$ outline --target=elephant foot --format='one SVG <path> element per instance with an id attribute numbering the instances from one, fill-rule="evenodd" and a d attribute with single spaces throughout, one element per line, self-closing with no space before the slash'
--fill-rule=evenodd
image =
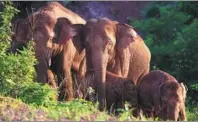
<path id="1" fill-rule="evenodd" d="M 71 97 L 69 98 L 67 98 L 66 101 L 72 101 L 74 99 Z"/>
<path id="2" fill-rule="evenodd" d="M 141 111 L 139 108 L 135 108 L 132 113 L 133 117 L 137 118 L 140 117 Z"/>
<path id="3" fill-rule="evenodd" d="M 100 101 L 99 104 L 99 109 L 100 111 L 104 111 L 106 107 L 105 101 Z"/>
<path id="4" fill-rule="evenodd" d="M 53 89 L 57 89 L 56 84 L 54 83 L 49 83 L 49 84 Z"/>
<path id="5" fill-rule="evenodd" d="M 72 101 L 73 99 L 73 93 L 72 95 L 73 91 L 72 93 L 70 89 L 69 91 L 66 92 L 66 99 L 64 100 L 68 101 Z"/>

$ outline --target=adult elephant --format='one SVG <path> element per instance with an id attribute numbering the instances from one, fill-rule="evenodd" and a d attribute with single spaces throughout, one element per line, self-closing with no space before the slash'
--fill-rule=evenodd
<path id="1" fill-rule="evenodd" d="M 155 70 L 153 71 L 152 71 L 143 78 L 141 82 L 137 88 L 138 98 L 138 102 L 140 106 L 143 111 L 143 114 L 147 116 L 148 117 L 158 117 L 164 120 L 171 120 L 175 121 L 180 120 L 186 120 L 185 104 L 186 94 L 187 91 L 185 87 L 182 83 L 178 83 L 178 82 L 174 77 L 167 73 L 163 71 L 159 70 Z"/>
<path id="2" fill-rule="evenodd" d="M 142 39 L 135 31 L 132 27 L 126 24 L 121 24 L 117 22 L 110 20 L 106 18 L 101 19 L 90 19 L 86 24 L 84 29 L 85 35 L 85 44 L 86 52 L 87 66 L 87 70 L 94 70 L 95 74 L 95 80 L 97 83 L 97 89 L 99 104 L 99 109 L 102 110 L 105 108 L 105 100 L 106 98 L 105 93 L 106 70 L 108 70 L 115 74 L 123 77 L 127 77 L 132 80 L 136 86 L 144 75 L 149 72 L 151 55 L 149 50 Z"/>
<path id="3" fill-rule="evenodd" d="M 54 29 L 57 31 L 55 31 L 56 39 L 53 39 L 55 40 L 49 39 L 47 42 L 47 47 L 53 50 L 53 56 L 51 60 L 51 68 L 53 72 L 57 75 L 58 79 L 58 83 L 59 87 L 61 83 L 63 79 L 66 78 L 66 95 L 70 93 L 73 98 L 72 80 L 72 76 L 71 78 L 72 73 L 76 73 L 81 78 L 83 77 L 86 71 L 86 63 L 85 50 L 83 44 L 82 38 L 83 28 L 84 24 L 73 24 L 66 18 L 59 18 L 57 21 Z M 66 39 L 71 37 L 72 37 L 71 40 Z M 53 77 L 53 75 L 51 79 L 55 79 Z M 61 97 L 58 98 L 61 99 Z"/>
<path id="4" fill-rule="evenodd" d="M 17 48 L 19 48 L 21 45 L 26 44 L 29 40 L 33 40 L 35 43 L 35 55 L 38 61 L 38 64 L 34 67 L 36 67 L 38 81 L 46 83 L 48 83 L 50 78 L 48 74 L 52 74 L 52 73 L 49 68 L 49 61 L 53 54 L 52 50 L 46 47 L 46 44 L 49 39 L 53 38 L 54 34 L 54 27 L 56 23 L 58 18 L 63 17 L 67 18 L 72 24 L 85 24 L 86 22 L 85 20 L 80 17 L 80 16 L 65 8 L 60 4 L 57 2 L 51 2 L 49 3 L 48 3 L 36 12 L 35 12 L 27 17 L 26 19 L 22 19 L 17 21 L 14 26 L 14 34 L 12 38 L 13 38 L 11 49 L 12 52 L 15 52 Z M 67 100 L 71 100 L 72 96 L 71 94 L 66 95 L 68 96 Z M 69 35 L 65 39 L 65 40 L 69 40 L 73 37 Z M 65 72 L 64 70 L 65 76 L 69 75 L 70 74 L 66 74 L 66 70 Z M 68 88 L 71 89 L 73 88 Z"/>

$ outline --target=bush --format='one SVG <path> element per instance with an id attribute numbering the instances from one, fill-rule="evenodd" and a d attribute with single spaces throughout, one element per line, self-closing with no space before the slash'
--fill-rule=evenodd
<path id="1" fill-rule="evenodd" d="M 37 83 L 35 79 L 36 79 L 36 74 L 34 66 L 37 62 L 35 57 L 34 55 L 33 40 L 32 42 L 31 40 L 27 47 L 28 48 L 21 51 L 20 50 L 20 54 L 7 54 L 6 52 L 9 46 L 11 41 L 10 36 L 11 38 L 11 23 L 10 23 L 12 18 L 18 11 L 13 7 L 11 2 L 4 2 L 5 8 L 4 6 L 3 12 L 0 13 L 1 18 L 0 33 L 0 86 L 0 94 L 4 96 L 8 96 L 21 99 L 24 102 L 38 105 L 42 105 L 52 101 L 56 101 L 57 91 L 51 88 L 50 86 Z"/>
<path id="2" fill-rule="evenodd" d="M 151 4 L 146 14 L 147 18 L 143 20 L 130 20 L 130 24 L 132 24 L 137 30 L 141 31 L 144 35 L 142 35 L 146 43 L 150 50 L 152 55 L 151 60 L 151 70 L 156 69 L 160 69 L 165 71 L 171 74 L 177 78 L 179 82 L 184 82 L 188 85 L 190 93 L 192 90 L 190 85 L 197 84 L 198 64 L 198 56 L 197 52 L 198 48 L 197 44 L 198 36 L 195 32 L 198 32 L 198 22 L 196 14 L 198 6 L 198 4 L 192 4 L 192 2 L 188 2 L 188 4 L 184 4 L 187 2 L 177 2 L 176 4 L 172 2 L 166 2 L 166 4 L 157 3 Z M 191 8 L 187 8 L 186 6 L 191 6 Z"/>

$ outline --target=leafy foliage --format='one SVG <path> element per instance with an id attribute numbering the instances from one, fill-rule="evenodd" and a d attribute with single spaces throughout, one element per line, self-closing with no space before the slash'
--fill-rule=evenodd
<path id="1" fill-rule="evenodd" d="M 10 23 L 15 14 L 17 14 L 19 11 L 15 8 L 13 6 L 12 2 L 6 1 L 8 2 L 2 2 L 5 6 L 2 13 L 1 11 L 0 14 L 0 21 L 1 19 L 0 23 L 1 27 L 0 25 L 0 32 L 1 32 L 0 36 L 0 40 L 3 41 L 9 41 L 11 36 L 10 37 L 11 31 L 11 25 L 12 27 L 11 23 Z"/>
<path id="2" fill-rule="evenodd" d="M 70 119 L 75 120 L 107 120 L 111 117 L 104 112 L 97 111 L 98 105 L 81 99 L 70 101 L 72 102 L 62 103 L 57 101 L 57 90 L 52 88 L 47 84 L 41 84 L 36 81 L 36 72 L 34 66 L 37 62 L 34 51 L 34 45 L 33 41 L 29 41 L 27 48 L 25 48 L 18 54 L 7 54 L 7 49 L 9 48 L 11 40 L 11 22 L 10 24 L 12 18 L 18 11 L 13 7 L 11 2 L 4 2 L 4 7 L 3 12 L 0 13 L 1 20 L 0 27 L 0 88 L 0 120 L 4 120 L 8 121 L 15 120 L 29 120 L 33 121 L 34 120 L 66 120 Z"/>
<path id="3" fill-rule="evenodd" d="M 143 36 L 146 43 L 150 50 L 152 55 L 151 64 L 151 69 L 160 69 L 170 73 L 176 77 L 179 81 L 183 81 L 190 86 L 191 82 L 188 81 L 197 81 L 198 66 L 197 64 L 198 60 L 197 53 L 198 48 L 197 43 L 198 38 L 197 34 L 195 34 L 198 30 L 198 23 L 197 19 L 193 15 L 194 11 L 193 13 L 190 9 L 187 13 L 186 10 L 186 5 L 183 4 L 187 2 L 179 2 L 175 5 L 165 4 L 155 4 L 151 5 L 147 13 L 147 19 L 141 20 L 130 20 L 130 22 L 136 29 L 141 31 L 144 35 Z M 193 14 L 188 14 L 190 10 Z M 196 11 L 196 8 L 191 10 Z M 192 20 L 190 24 L 189 20 Z"/>
<path id="4" fill-rule="evenodd" d="M 36 74 L 34 66 L 37 62 L 34 55 L 34 45 L 32 41 L 28 44 L 27 48 L 20 52 L 20 54 L 7 54 L 7 50 L 9 47 L 11 40 L 11 20 L 18 11 L 13 7 L 12 2 L 3 2 L 4 5 L 3 12 L 0 12 L 0 79 L 0 119 L 3 120 L 57 120 L 66 120 L 70 119 L 75 120 L 108 120 L 113 118 L 104 112 L 99 112 L 96 104 L 79 99 L 66 103 L 56 102 L 57 90 L 52 88 L 48 85 L 41 84 L 36 81 Z M 150 49 L 152 54 L 151 69 L 161 69 L 172 74 L 181 81 L 186 81 L 185 83 L 189 85 L 190 91 L 198 91 L 197 77 L 198 71 L 198 66 L 197 43 L 198 35 L 195 33 L 198 32 L 197 5 L 191 2 L 183 3 L 185 2 L 178 2 L 178 4 L 171 5 L 161 2 L 156 2 L 156 4 L 151 5 L 146 14 L 147 19 L 143 20 L 130 20 L 130 22 L 136 29 L 141 31 L 146 43 Z M 197 120 L 198 111 L 196 107 L 195 96 L 189 96 L 187 100 L 187 108 L 188 120 Z M 117 118 L 120 120 L 138 120 L 130 116 L 132 115 L 132 110 L 128 109 L 126 110 L 121 110 L 122 114 Z"/>
<path id="5" fill-rule="evenodd" d="M 51 88 L 47 85 L 40 84 L 36 82 L 35 81 L 36 74 L 34 66 L 37 62 L 34 55 L 34 49 L 33 47 L 34 45 L 32 41 L 28 44 L 28 48 L 23 50 L 24 51 L 20 51 L 20 54 L 7 54 L 6 52 L 9 47 L 11 40 L 11 23 L 10 23 L 12 18 L 18 11 L 13 7 L 11 2 L 5 2 L 4 5 L 5 3 L 4 11 L 0 13 L 1 19 L 2 19 L 0 28 L 1 32 L 0 37 L 0 86 L 0 94 L 6 96 L 10 96 L 16 98 L 18 98 L 27 103 L 35 104 L 37 105 L 41 105 L 48 102 L 52 100 L 56 100 L 57 92 Z"/>
<path id="6" fill-rule="evenodd" d="M 197 113 L 197 109 L 193 108 L 198 105 L 197 93 L 198 89 L 197 77 L 198 71 L 198 56 L 197 52 L 198 48 L 198 25 L 197 12 L 198 4 L 195 2 L 189 1 L 187 2 L 176 2 L 176 4 L 172 2 L 156 2 L 150 5 L 145 15 L 147 18 L 143 20 L 131 20 L 129 21 L 137 30 L 141 32 L 140 34 L 144 39 L 151 52 L 152 56 L 151 61 L 151 70 L 156 69 L 160 69 L 170 73 L 174 76 L 181 82 L 183 82 L 188 85 L 188 97 L 187 108 L 189 120 L 196 120 Z"/>
<path id="7" fill-rule="evenodd" d="M 112 118 L 113 117 L 109 116 L 105 113 L 99 112 L 96 105 L 90 102 L 89 102 L 82 100 L 75 100 L 71 102 L 63 103 L 59 103 L 57 102 L 51 103 L 46 106 L 34 106 L 23 103 L 22 101 L 7 97 L 4 97 L 0 96 L 0 120 L 9 121 L 34 121 L 49 120 L 58 121 L 77 120 L 75 121 L 84 120 L 92 121 L 95 120 L 108 120 Z"/>

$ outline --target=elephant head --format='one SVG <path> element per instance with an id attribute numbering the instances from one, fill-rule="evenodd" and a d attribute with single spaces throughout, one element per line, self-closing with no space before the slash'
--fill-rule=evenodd
<path id="1" fill-rule="evenodd" d="M 123 87 L 123 94 L 122 92 L 123 96 L 124 101 L 130 102 L 128 103 L 132 106 L 130 107 L 137 107 L 137 91 L 136 87 L 131 80 L 126 80 L 125 82 L 124 80 Z"/>
<path id="2" fill-rule="evenodd" d="M 155 99 L 156 100 L 158 99 L 161 107 L 161 111 L 165 112 L 164 113 L 163 115 L 160 115 L 162 112 L 159 112 L 159 115 L 160 116 L 165 120 L 172 120 L 177 121 L 178 119 L 185 120 L 186 118 L 185 107 L 185 103 L 186 93 L 187 91 L 184 86 L 182 82 L 181 84 L 179 83 L 174 81 L 172 82 L 167 82 L 160 85 L 159 90 L 158 98 Z"/>
<path id="3" fill-rule="evenodd" d="M 86 23 L 84 31 L 85 33 L 85 44 L 87 60 L 87 70 L 94 70 L 95 74 L 96 75 L 95 80 L 97 83 L 97 90 L 99 105 L 99 109 L 102 110 L 105 108 L 105 102 L 106 98 L 105 94 L 106 80 L 106 69 L 111 59 L 113 59 L 113 58 L 115 54 L 115 50 L 121 50 L 125 48 L 131 43 L 132 43 L 137 36 L 138 36 L 136 32 L 133 30 L 131 26 L 124 24 L 120 24 L 116 21 L 112 21 L 106 18 L 101 18 L 103 19 L 91 19 Z"/>
<path id="4" fill-rule="evenodd" d="M 18 51 L 16 50 L 21 50 L 23 46 L 25 46 L 28 41 L 31 40 L 31 34 L 29 30 L 29 26 L 28 22 L 24 19 L 19 19 L 15 21 L 13 25 L 13 30 L 12 39 L 11 46 L 9 50 L 9 51 L 14 53 Z"/>
<path id="5" fill-rule="evenodd" d="M 35 47 L 34 45 L 35 53 L 35 57 L 37 58 L 38 62 L 37 66 L 36 64 L 36 70 L 38 75 L 38 81 L 42 82 L 46 82 L 48 81 L 47 74 L 47 70 L 49 66 L 49 60 L 51 53 L 52 52 L 48 49 L 47 49 L 45 45 L 47 41 L 49 38 L 54 36 L 53 31 L 53 29 L 51 29 L 55 23 L 55 20 L 54 20 L 47 15 L 43 13 L 35 13 L 25 18 L 27 19 L 23 19 L 17 20 L 13 26 L 13 34 L 12 39 L 10 52 L 15 52 L 23 46 L 25 45 L 31 40 L 35 42 Z"/>

